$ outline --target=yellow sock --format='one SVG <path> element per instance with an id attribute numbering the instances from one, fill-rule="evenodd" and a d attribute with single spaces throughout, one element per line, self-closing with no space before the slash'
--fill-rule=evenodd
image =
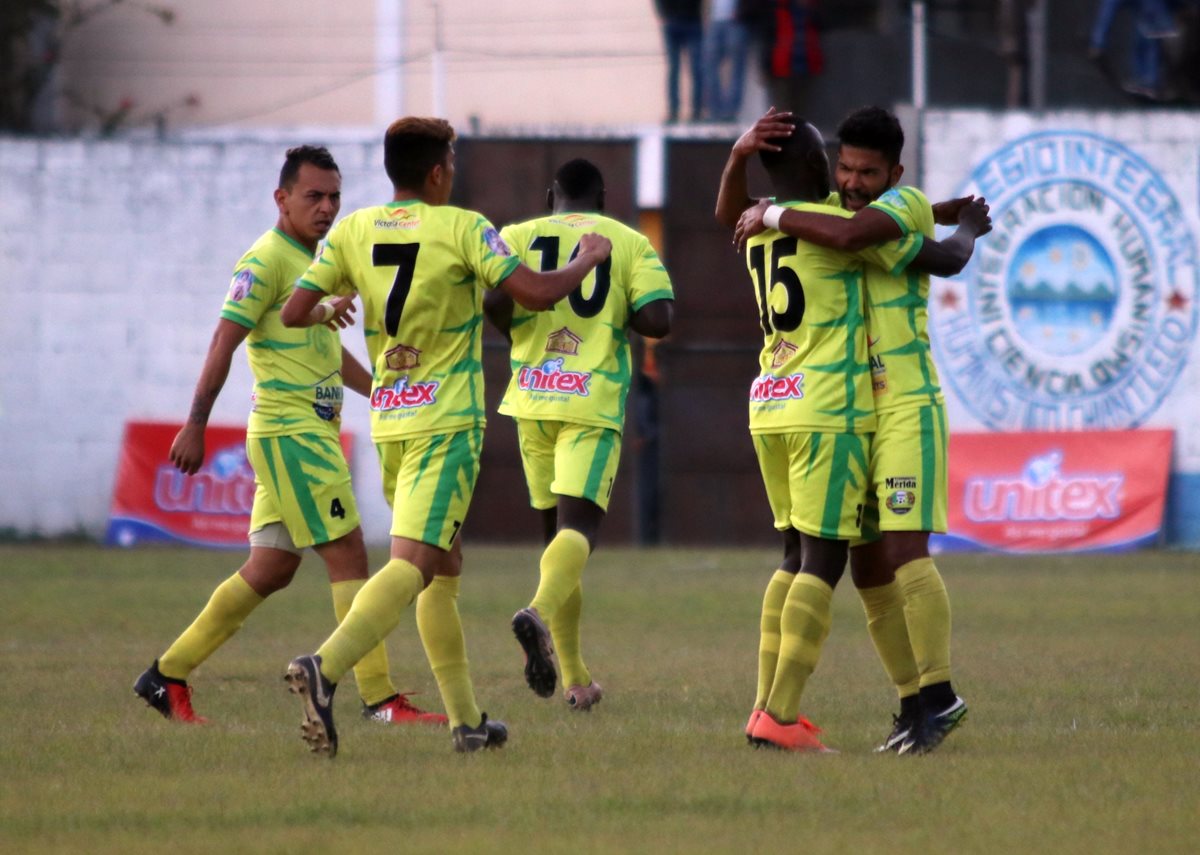
<path id="1" fill-rule="evenodd" d="M 419 568 L 403 559 L 392 559 L 377 573 L 369 579 L 355 597 L 349 611 L 334 632 L 316 652 L 322 657 L 321 672 L 330 682 L 337 683 L 346 672 L 385 638 L 397 625 L 404 611 L 424 588 L 424 580 Z"/>
<path id="2" fill-rule="evenodd" d="M 583 533 L 570 529 L 561 529 L 544 551 L 540 564 L 540 579 L 538 589 L 530 606 L 536 609 L 542 620 L 548 624 L 562 605 L 580 584 L 583 570 L 590 553 L 588 542 Z"/>
<path id="3" fill-rule="evenodd" d="M 174 679 L 185 680 L 192 670 L 204 661 L 238 630 L 246 618 L 264 599 L 254 591 L 239 573 L 235 573 L 215 589 L 204 609 L 159 659 L 159 670 L 164 676 Z"/>
<path id="4" fill-rule="evenodd" d="M 831 626 L 831 605 L 833 590 L 828 584 L 811 574 L 798 573 L 790 588 L 781 615 L 781 643 L 775 677 L 765 709 L 780 723 L 791 723 L 798 719 L 800 701 L 806 682 L 816 666 L 822 646 Z"/>
<path id="5" fill-rule="evenodd" d="M 942 578 L 931 558 L 926 557 L 909 562 L 896 570 L 896 578 L 902 589 L 905 600 L 904 610 L 909 634 L 918 669 L 920 687 L 950 681 L 950 655 L 951 615 L 948 595 Z"/>
<path id="6" fill-rule="evenodd" d="M 477 704 L 470 676 L 463 631 L 457 606 L 460 577 L 435 576 L 432 582 L 417 599 L 416 617 L 419 633 L 430 665 L 438 685 L 451 728 L 464 724 L 475 726 L 481 721 L 482 715 Z"/>
<path id="7" fill-rule="evenodd" d="M 754 709 L 764 709 L 774 680 L 781 640 L 780 631 L 780 623 L 783 607 L 795 575 L 784 570 L 776 570 L 768 584 L 764 595 L 760 620 L 760 641 L 758 655 L 758 677 L 757 690 Z"/>
<path id="8" fill-rule="evenodd" d="M 362 702 L 370 706 L 396 695 L 398 691 L 390 678 L 388 657 L 385 643 L 381 642 L 367 654 L 352 668 Z M 356 594 L 367 583 L 365 578 L 331 583 L 331 591 L 336 619 L 340 625 L 349 612 Z"/>
<path id="9" fill-rule="evenodd" d="M 555 613 L 549 625 L 556 655 L 562 676 L 563 689 L 576 685 L 587 687 L 591 682 L 591 675 L 581 657 L 580 622 L 582 607 L 582 593 L 580 584 Z"/>
<path id="10" fill-rule="evenodd" d="M 894 580 L 887 585 L 857 589 L 866 615 L 868 631 L 883 666 L 901 698 L 916 694 L 919 689 L 918 670 L 908 633 L 904 607 L 904 596 L 899 584 Z"/>

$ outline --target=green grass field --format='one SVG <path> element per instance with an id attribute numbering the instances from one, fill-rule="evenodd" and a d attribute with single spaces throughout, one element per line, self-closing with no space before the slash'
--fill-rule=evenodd
<path id="1" fill-rule="evenodd" d="M 951 556 L 939 560 L 955 607 L 955 685 L 971 705 L 970 720 L 934 754 L 913 759 L 872 754 L 889 727 L 895 701 L 865 633 L 861 608 L 846 579 L 836 596 L 834 628 L 802 706 L 840 755 L 796 756 L 750 749 L 740 733 L 753 699 L 758 603 L 776 553 L 750 550 L 600 550 L 586 571 L 585 653 L 608 695 L 594 713 L 570 714 L 560 699 L 539 700 L 525 687 L 508 620 L 534 590 L 537 550 L 469 547 L 461 606 L 480 702 L 511 728 L 508 747 L 481 755 L 456 756 L 444 729 L 376 726 L 360 719 L 352 681 L 336 698 L 342 751 L 333 762 L 309 755 L 298 736 L 299 706 L 280 679 L 289 657 L 315 648 L 334 621 L 322 567 L 310 556 L 291 588 L 269 599 L 231 641 L 193 675 L 195 706 L 216 723 L 193 728 L 164 721 L 131 693 L 132 681 L 187 623 L 242 555 L 177 549 L 117 551 L 88 546 L 0 546 L 4 598 L 0 658 L 0 852 L 594 852 L 1011 853 L 1177 853 L 1200 851 L 1200 554 L 1170 553 L 1054 558 Z M 390 640 L 395 680 L 423 705 L 441 708 L 409 616 Z"/>

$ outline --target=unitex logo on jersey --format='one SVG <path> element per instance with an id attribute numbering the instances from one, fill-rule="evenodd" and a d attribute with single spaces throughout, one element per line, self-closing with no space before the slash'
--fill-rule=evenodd
<path id="1" fill-rule="evenodd" d="M 590 373 L 568 371 L 563 369 L 564 362 L 562 358 L 545 361 L 540 367 L 523 366 L 519 371 L 518 380 L 518 387 L 524 391 L 552 392 L 585 397 L 589 395 L 588 385 L 591 378 Z"/>

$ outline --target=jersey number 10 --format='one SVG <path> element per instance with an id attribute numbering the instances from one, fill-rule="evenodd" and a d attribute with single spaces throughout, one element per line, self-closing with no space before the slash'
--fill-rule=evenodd
<path id="1" fill-rule="evenodd" d="M 598 315 L 604 305 L 611 286 L 611 255 L 595 268 L 595 282 L 591 297 L 585 299 L 582 292 L 583 284 L 570 293 L 568 299 L 572 309 L 579 318 L 590 318 Z M 539 236 L 531 242 L 530 249 L 541 253 L 540 272 L 548 272 L 556 270 L 558 265 L 560 237 L 556 236 Z M 577 243 L 567 263 L 574 260 L 580 250 Z"/>

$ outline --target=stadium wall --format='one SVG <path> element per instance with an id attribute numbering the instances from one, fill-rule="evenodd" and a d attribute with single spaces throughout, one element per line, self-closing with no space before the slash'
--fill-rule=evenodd
<path id="1" fill-rule="evenodd" d="M 231 268 L 243 249 L 276 220 L 271 195 L 283 146 L 276 141 L 179 142 L 0 139 L 7 204 L 0 209 L 0 255 L 6 275 L 6 310 L 0 316 L 7 370 L 0 381 L 0 480 L 0 529 L 19 534 L 102 533 L 108 510 L 122 427 L 126 419 L 181 420 L 186 413 Z M 980 255 L 960 280 L 962 306 L 979 295 L 1001 298 L 981 261 L 1012 268 L 1036 231 L 1049 229 L 1069 254 L 1072 239 L 1107 251 L 1114 287 L 1099 300 L 1103 331 L 1095 340 L 1046 352 L 1008 315 L 989 327 L 980 303 L 957 319 L 940 301 L 945 283 L 934 286 L 935 340 L 976 343 L 1000 329 L 1011 346 L 998 355 L 964 347 L 939 351 L 953 429 L 982 431 L 1059 427 L 1167 427 L 1177 432 L 1165 530 L 1169 543 L 1200 547 L 1200 367 L 1194 344 L 1197 303 L 1195 236 L 1200 233 L 1200 118 L 1185 113 L 1051 114 L 931 111 L 905 122 L 920 145 L 906 153 L 910 171 L 934 198 L 979 191 L 991 198 L 999 226 L 983 245 L 1009 249 Z M 679 289 L 677 333 L 661 350 L 662 537 L 669 542 L 763 542 L 772 536 L 744 424 L 744 386 L 753 370 L 754 313 L 740 266 L 708 213 L 728 142 L 676 139 L 664 146 L 663 250 Z M 477 205 L 498 220 L 536 213 L 544 186 L 539 179 L 562 154 L 584 152 L 617 176 L 616 213 L 633 219 L 635 171 L 632 141 L 506 141 L 493 146 L 467 139 L 461 147 L 462 204 Z M 537 539 L 537 520 L 511 512 L 511 502 L 524 503 L 503 420 L 494 419 L 485 450 L 502 476 L 488 505 L 509 511 L 490 529 L 502 539 Z M 343 170 L 345 211 L 387 197 L 377 144 L 350 140 L 331 146 Z M 370 444 L 363 441 L 353 463 L 367 535 L 377 541 L 388 520 Z M 242 424 L 252 378 L 239 356 L 213 415 L 213 423 Z M 1085 206 L 1072 212 L 1044 210 L 1024 226 L 1018 212 L 1050 199 L 1042 187 Z M 632 537 L 636 500 L 614 500 L 613 541 Z M 1077 170 L 1106 157 L 1112 171 L 1062 175 L 1048 159 L 1055 148 Z M 369 436 L 365 407 L 346 406 L 346 427 L 364 440 Z M 1078 378 L 1021 386 L 1031 366 Z M 493 397 L 505 363 L 494 342 L 486 357 Z M 632 492 L 635 470 L 626 462 L 619 483 Z M 361 337 L 351 334 L 346 344 L 362 357 Z M 519 181 L 508 174 L 513 162 L 525 169 Z M 1021 163 L 1028 164 L 1029 186 L 1019 180 Z M 993 398 L 1005 407 L 980 407 Z"/>

